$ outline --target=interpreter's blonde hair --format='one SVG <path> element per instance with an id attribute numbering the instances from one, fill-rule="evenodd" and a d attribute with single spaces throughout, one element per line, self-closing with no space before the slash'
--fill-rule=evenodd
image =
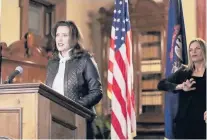
<path id="1" fill-rule="evenodd" d="M 203 53 L 205 65 L 206 65 L 206 43 L 203 39 L 199 38 L 195 38 L 197 39 L 193 39 L 189 44 L 189 49 L 190 49 L 191 44 L 195 42 L 197 42 L 200 46 Z M 194 71 L 195 68 L 194 63 L 193 63 L 191 58 L 189 54 L 189 58 L 188 68 L 193 71 Z M 189 53 L 189 51 L 187 52 Z"/>

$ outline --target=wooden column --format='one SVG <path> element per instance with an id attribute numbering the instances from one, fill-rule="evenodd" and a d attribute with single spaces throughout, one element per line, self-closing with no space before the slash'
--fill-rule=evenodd
<path id="1" fill-rule="evenodd" d="M 197 35 L 198 37 L 203 39 L 206 40 L 206 0 L 196 0 L 196 10 L 197 26 Z"/>

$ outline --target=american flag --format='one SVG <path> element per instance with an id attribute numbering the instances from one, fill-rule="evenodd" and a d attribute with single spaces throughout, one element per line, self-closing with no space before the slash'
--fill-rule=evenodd
<path id="1" fill-rule="evenodd" d="M 133 76 L 132 53 L 132 39 L 130 23 L 128 7 L 128 0 L 115 0 L 115 5 L 113 21 L 111 33 L 111 42 L 109 54 L 108 80 L 108 95 L 111 96 L 112 107 L 111 116 L 111 139 L 128 139 L 133 138 L 136 134 L 136 124 L 135 105 L 135 101 L 133 89 Z"/>

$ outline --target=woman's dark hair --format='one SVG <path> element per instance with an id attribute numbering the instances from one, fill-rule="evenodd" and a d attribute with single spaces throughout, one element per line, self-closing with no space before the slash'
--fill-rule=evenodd
<path id="1" fill-rule="evenodd" d="M 56 57 L 58 56 L 58 51 L 56 46 L 56 42 L 55 41 L 57 28 L 60 26 L 65 26 L 69 28 L 69 31 L 72 43 L 71 48 L 73 49 L 70 52 L 70 56 L 74 58 L 79 57 L 83 54 L 87 52 L 85 50 L 80 44 L 81 39 L 82 39 L 79 31 L 78 28 L 73 21 L 58 21 L 55 25 L 51 32 L 52 37 L 53 39 L 52 44 L 53 52 L 53 56 Z"/>

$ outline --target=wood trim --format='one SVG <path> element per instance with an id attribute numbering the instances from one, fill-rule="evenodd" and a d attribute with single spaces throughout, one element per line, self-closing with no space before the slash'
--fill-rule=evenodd
<path id="1" fill-rule="evenodd" d="M 42 23 L 39 23 L 43 26 L 40 27 L 41 34 L 40 32 L 41 36 L 43 36 L 45 35 L 45 29 L 44 31 L 45 25 L 44 26 L 45 19 L 44 12 L 45 12 L 43 7 L 41 7 L 41 16 L 40 16 L 42 20 L 40 22 Z"/>
<path id="2" fill-rule="evenodd" d="M 196 19 L 197 23 L 197 35 L 198 37 L 203 39 L 206 40 L 206 0 L 196 0 L 196 15 L 197 21 Z"/>
<path id="3" fill-rule="evenodd" d="M 67 8 L 66 10 L 67 6 L 66 8 L 67 3 L 66 0 L 62 0 L 62 1 L 56 4 L 55 7 L 55 22 L 62 20 L 66 20 L 66 12 Z"/>
<path id="4" fill-rule="evenodd" d="M 57 123 L 71 130 L 73 130 L 77 129 L 77 127 L 68 123 L 65 122 L 60 119 L 59 119 L 56 117 L 52 116 L 52 121 Z"/>
<path id="5" fill-rule="evenodd" d="M 135 70 L 137 75 L 137 80 L 138 86 L 137 84 L 138 88 L 137 86 L 137 91 L 136 91 L 138 95 L 137 101 L 136 103 L 138 104 L 137 111 L 137 115 L 136 120 L 140 119 L 139 118 L 139 116 L 142 112 L 142 102 L 141 98 L 142 100 L 141 94 L 142 90 L 141 92 L 141 84 L 140 84 L 142 79 L 141 64 L 141 60 L 142 56 L 140 55 L 142 51 L 140 40 L 139 35 L 140 31 L 138 30 L 137 30 L 135 35 L 137 40 L 136 45 L 137 43 L 137 55 L 136 53 L 137 59 L 137 69 Z"/>
<path id="6" fill-rule="evenodd" d="M 13 58 L 10 59 L 6 57 L 2 57 L 2 61 L 5 62 L 5 61 L 10 62 L 15 62 L 21 65 L 21 64 L 25 64 L 38 66 L 44 68 L 46 68 L 46 65 L 42 64 L 39 64 L 35 62 L 25 60 L 21 61 L 22 60 L 11 59 Z"/>
<path id="7" fill-rule="evenodd" d="M 96 115 L 90 110 L 86 108 L 72 100 L 61 95 L 53 90 L 47 86 L 43 84 L 39 83 L 23 83 L 19 84 L 4 84 L 0 85 L 0 94 L 24 94 L 26 93 L 31 94 L 38 93 L 43 96 L 66 108 L 71 111 L 76 113 L 85 118 L 88 119 L 94 118 Z"/>
<path id="8" fill-rule="evenodd" d="M 51 1 L 43 0 L 32 0 L 32 1 L 40 3 L 46 6 L 49 6 L 53 4 L 54 3 L 49 2 Z"/>

